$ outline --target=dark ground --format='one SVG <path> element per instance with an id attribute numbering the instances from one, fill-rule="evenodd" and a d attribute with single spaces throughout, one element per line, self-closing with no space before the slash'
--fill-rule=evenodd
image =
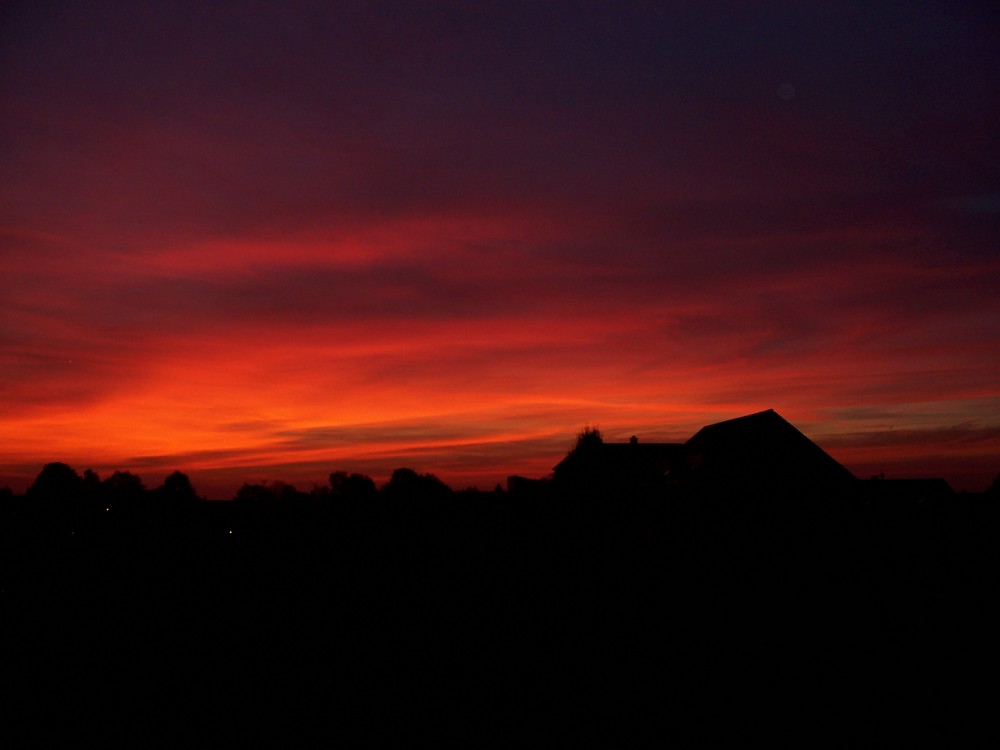
<path id="1" fill-rule="evenodd" d="M 995 745 L 996 623 L 990 612 L 998 589 L 997 502 L 984 496 L 956 495 L 941 504 L 880 504 L 865 497 L 760 497 L 733 491 L 722 494 L 514 498 L 504 493 L 459 493 L 431 498 L 377 498 L 364 504 L 329 500 L 280 503 L 192 503 L 109 512 L 40 513 L 18 498 L 4 517 L 2 614 L 9 712 L 41 743 L 48 733 L 67 729 L 79 737 L 148 740 L 177 733 L 198 743 L 273 736 L 289 742 L 453 740 L 465 744 L 619 744 L 641 736 L 685 745 L 760 740 L 789 745 L 826 741 L 863 746 L 965 740 Z"/>

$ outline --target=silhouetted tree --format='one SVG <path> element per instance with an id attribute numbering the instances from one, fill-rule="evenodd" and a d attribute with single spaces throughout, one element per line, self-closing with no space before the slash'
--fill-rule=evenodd
<path id="1" fill-rule="evenodd" d="M 330 493 L 334 499 L 352 501 L 363 501 L 372 499 L 376 494 L 376 487 L 374 481 L 368 476 L 362 474 L 339 471 L 329 474 Z"/>
<path id="2" fill-rule="evenodd" d="M 52 462 L 44 466 L 26 493 L 28 502 L 24 507 L 27 517 L 52 529 L 67 530 L 67 525 L 74 528 L 80 517 L 87 512 L 82 503 L 82 478 L 68 465 L 61 462 Z"/>
<path id="3" fill-rule="evenodd" d="M 257 504 L 269 502 L 274 499 L 274 494 L 271 488 L 267 484 L 267 482 L 259 483 L 244 483 L 238 490 L 234 497 L 234 501 L 246 504 Z"/>
<path id="4" fill-rule="evenodd" d="M 560 463 L 554 474 L 555 481 L 564 486 L 571 485 L 579 485 L 582 489 L 599 479 L 599 464 L 598 455 L 604 443 L 603 435 L 597 427 L 585 426 L 577 435 L 574 447 L 569 451 L 565 460 Z"/>
<path id="5" fill-rule="evenodd" d="M 325 500 L 331 498 L 331 490 L 330 485 L 315 483 L 309 492 L 309 497 L 313 500 Z"/>
<path id="6" fill-rule="evenodd" d="M 141 502 L 145 494 L 145 488 L 139 476 L 127 471 L 115 471 L 112 475 L 103 481 L 102 485 L 108 505 L 112 508 L 134 507 Z"/>
<path id="7" fill-rule="evenodd" d="M 405 497 L 438 498 L 451 494 L 451 489 L 433 474 L 420 474 L 410 468 L 399 468 L 394 471 L 389 482 L 383 489 L 388 495 L 396 497 Z"/>
<path id="8" fill-rule="evenodd" d="M 82 502 L 89 513 L 97 513 L 107 509 L 107 492 L 98 474 L 93 470 L 88 468 L 84 472 L 82 479 Z"/>
<path id="9" fill-rule="evenodd" d="M 89 468 L 84 471 L 82 480 L 84 491 L 89 494 L 97 493 L 99 491 L 101 484 L 101 480 L 98 474 Z"/>
<path id="10" fill-rule="evenodd" d="M 269 488 L 274 499 L 281 502 L 289 502 L 304 499 L 308 497 L 306 493 L 299 492 L 293 485 L 278 480 L 271 483 Z"/>
<path id="11" fill-rule="evenodd" d="M 600 446 L 604 443 L 603 435 L 597 427 L 591 427 L 587 425 L 577 435 L 574 451 L 587 451 Z"/>
<path id="12" fill-rule="evenodd" d="M 82 488 L 82 479 L 79 474 L 67 464 L 60 462 L 52 462 L 44 466 L 27 492 L 28 497 L 34 500 L 49 500 L 70 502 L 78 497 Z"/>
<path id="13" fill-rule="evenodd" d="M 160 494 L 169 501 L 180 501 L 184 502 L 193 501 L 199 499 L 197 494 L 188 476 L 178 470 L 167 476 L 159 490 Z"/>
<path id="14" fill-rule="evenodd" d="M 134 499 L 147 490 L 141 479 L 130 471 L 117 471 L 102 482 L 109 495 L 114 498 L 123 499 Z"/>
<path id="15" fill-rule="evenodd" d="M 292 485 L 279 480 L 268 483 L 264 482 L 254 484 L 244 483 L 236 493 L 234 500 L 246 503 L 289 502 L 308 499 L 309 495 L 299 491 Z"/>

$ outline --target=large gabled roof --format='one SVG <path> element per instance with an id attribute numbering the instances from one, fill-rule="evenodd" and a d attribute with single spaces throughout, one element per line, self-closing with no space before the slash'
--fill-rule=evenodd
<path id="1" fill-rule="evenodd" d="M 772 409 L 706 426 L 684 444 L 688 455 L 697 458 L 698 470 L 705 475 L 728 476 L 769 475 L 828 481 L 854 481 L 856 477 L 791 424 Z"/>

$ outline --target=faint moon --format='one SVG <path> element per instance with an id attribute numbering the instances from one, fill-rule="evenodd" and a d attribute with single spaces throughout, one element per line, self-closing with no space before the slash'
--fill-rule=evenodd
<path id="1" fill-rule="evenodd" d="M 795 95 L 795 87 L 791 84 L 786 82 L 779 85 L 777 93 L 780 98 L 786 101 L 791 100 Z"/>

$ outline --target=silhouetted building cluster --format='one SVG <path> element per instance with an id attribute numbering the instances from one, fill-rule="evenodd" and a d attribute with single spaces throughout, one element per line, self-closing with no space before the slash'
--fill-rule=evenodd
<path id="1" fill-rule="evenodd" d="M 631 494 L 638 492 L 668 497 L 684 491 L 721 494 L 751 494 L 755 496 L 783 496 L 795 495 L 833 497 L 862 494 L 869 498 L 939 498 L 953 493 L 944 479 L 908 480 L 884 480 L 868 486 L 772 409 L 706 426 L 684 443 L 642 443 L 634 436 L 626 443 L 606 443 L 598 431 L 588 430 L 580 434 L 575 448 L 554 467 L 551 481 L 512 476 L 508 478 L 508 491 L 518 495 L 546 493 Z"/>

